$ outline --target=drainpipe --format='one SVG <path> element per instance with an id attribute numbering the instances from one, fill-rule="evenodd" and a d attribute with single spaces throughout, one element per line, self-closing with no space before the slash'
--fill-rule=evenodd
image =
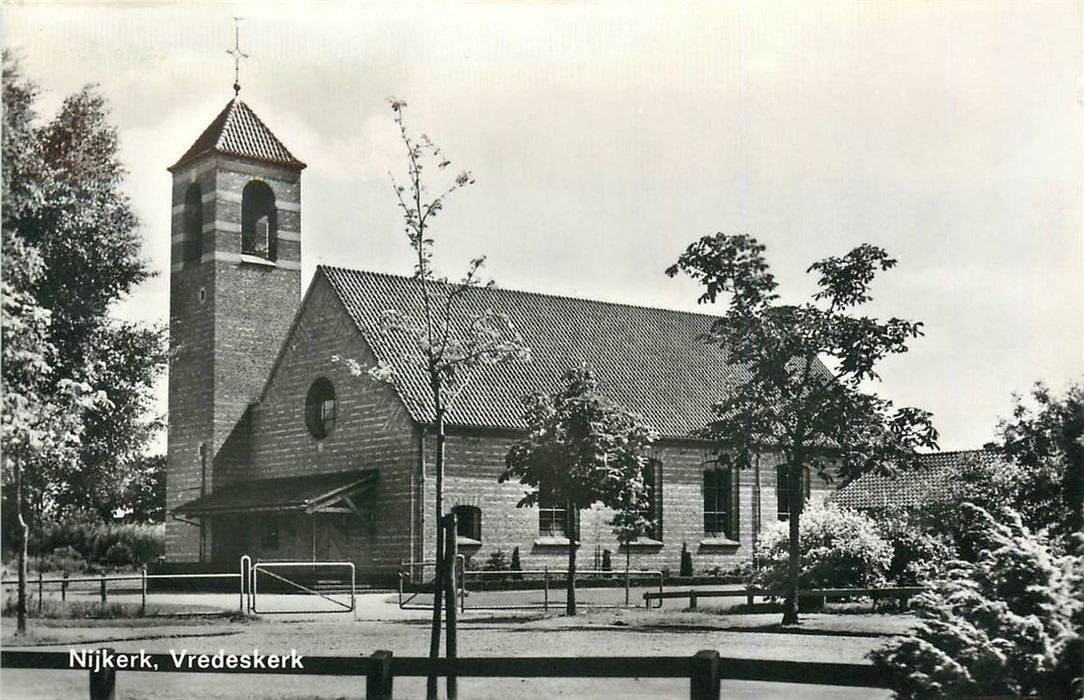
<path id="1" fill-rule="evenodd" d="M 207 469 L 206 448 L 206 443 L 201 442 L 199 445 L 199 457 L 201 470 L 200 493 L 202 499 L 206 494 Z M 199 517 L 200 536 L 199 549 L 199 560 L 201 564 L 206 562 L 206 525 L 204 515 Z"/>

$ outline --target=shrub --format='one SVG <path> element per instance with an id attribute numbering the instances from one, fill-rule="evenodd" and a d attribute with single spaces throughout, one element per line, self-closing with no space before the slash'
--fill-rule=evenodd
<path id="1" fill-rule="evenodd" d="M 103 566 L 135 568 L 154 561 L 164 553 L 164 526 L 139 524 L 105 524 L 84 518 L 72 518 L 60 522 L 48 524 L 32 530 L 28 548 L 30 554 L 37 556 L 44 567 L 50 559 L 50 555 L 60 554 L 60 560 L 71 560 L 77 555 L 86 562 L 85 569 Z"/>
<path id="2" fill-rule="evenodd" d="M 508 571 L 510 566 L 506 555 L 500 548 L 491 553 L 489 557 L 482 567 L 484 571 Z"/>
<path id="3" fill-rule="evenodd" d="M 1081 697 L 1081 628 L 1084 623 L 1084 563 L 1079 555 L 1083 547 L 1079 533 L 1076 537 L 1076 556 L 1058 555 L 1046 538 L 1032 533 L 1022 523 L 1020 516 L 1010 512 L 1007 524 L 998 523 L 987 511 L 965 502 L 961 515 L 968 523 L 967 532 L 978 555 L 976 562 L 954 561 L 946 579 L 914 600 L 913 606 L 921 621 L 908 635 L 893 640 L 871 654 L 874 664 L 891 675 L 899 698 L 1039 695 L 1045 698 Z"/>
<path id="4" fill-rule="evenodd" d="M 682 577 L 691 577 L 693 574 L 692 554 L 688 551 L 686 543 L 683 542 L 680 558 L 680 564 L 679 575 Z"/>
<path id="5" fill-rule="evenodd" d="M 522 571 L 522 567 L 520 557 L 520 550 L 518 546 L 515 546 L 512 552 L 510 567 L 509 566 L 510 570 L 515 571 Z"/>
<path id="6" fill-rule="evenodd" d="M 752 567 L 749 561 L 743 561 L 727 566 L 717 565 L 706 567 L 701 574 L 706 577 L 748 580 L 752 575 Z"/>
<path id="7" fill-rule="evenodd" d="M 601 568 L 604 571 L 612 571 L 612 555 L 610 549 L 604 549 L 602 553 Z"/>
<path id="8" fill-rule="evenodd" d="M 38 571 L 55 571 L 67 573 L 76 573 L 87 572 L 90 568 L 85 558 L 77 551 L 69 546 L 65 546 L 43 555 L 39 556 L 31 566 Z"/>
<path id="9" fill-rule="evenodd" d="M 946 564 L 956 558 L 956 552 L 950 537 L 932 532 L 921 517 L 899 509 L 886 509 L 872 515 L 877 533 L 892 547 L 892 557 L 886 573 L 888 580 L 895 585 L 906 586 L 919 585 L 943 575 Z"/>
<path id="10" fill-rule="evenodd" d="M 799 586 L 806 589 L 818 588 L 873 587 L 884 585 L 893 554 L 891 545 L 878 534 L 873 521 L 863 514 L 830 504 L 822 506 L 812 506 L 806 509 L 801 518 L 799 540 L 801 555 Z M 764 532 L 757 546 L 756 555 L 759 567 L 757 583 L 770 588 L 780 588 L 786 583 L 788 562 L 789 523 L 780 521 Z"/>

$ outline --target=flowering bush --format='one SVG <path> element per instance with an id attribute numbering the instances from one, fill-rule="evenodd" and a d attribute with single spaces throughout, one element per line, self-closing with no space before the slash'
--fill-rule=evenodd
<path id="1" fill-rule="evenodd" d="M 890 674 L 899 698 L 1039 695 L 1044 698 L 1081 697 L 1081 629 L 1084 624 L 1084 575 L 1080 535 L 1076 537 L 1077 556 L 1058 555 L 1044 536 L 1032 534 L 1012 512 L 1003 525 L 981 508 L 965 502 L 961 507 L 967 534 L 978 554 L 976 562 L 953 561 L 946 578 L 914 600 L 913 606 L 921 621 L 908 635 L 895 639 L 870 655 L 876 665 Z"/>
<path id="2" fill-rule="evenodd" d="M 892 546 L 879 535 L 873 521 L 863 514 L 830 504 L 821 506 L 811 506 L 803 512 L 800 524 L 801 569 L 799 583 L 801 588 L 871 587 L 884 585 L 893 554 Z M 756 555 L 760 569 L 757 576 L 759 585 L 770 587 L 781 587 L 785 584 L 788 564 L 789 523 L 779 522 L 764 532 L 757 546 Z"/>

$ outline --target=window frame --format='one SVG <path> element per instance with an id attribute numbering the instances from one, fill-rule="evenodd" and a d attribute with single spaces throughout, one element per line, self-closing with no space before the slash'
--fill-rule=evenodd
<path id="1" fill-rule="evenodd" d="M 569 538 L 569 517 L 567 503 L 558 502 L 550 496 L 540 494 L 536 506 L 538 510 L 538 537 L 557 538 Z M 546 529 L 543 524 L 544 519 L 548 521 L 551 527 Z M 560 523 L 559 531 L 552 526 L 556 523 Z"/>
<path id="2" fill-rule="evenodd" d="M 787 482 L 787 464 L 776 465 L 776 516 L 778 521 L 783 522 L 789 521 L 789 490 Z M 803 505 L 809 501 L 811 493 L 811 473 L 808 466 L 803 466 L 802 477 Z"/>
<path id="3" fill-rule="evenodd" d="M 464 538 L 481 543 L 482 539 L 482 532 L 481 528 L 482 514 L 481 509 L 477 506 L 465 504 L 462 504 L 452 507 L 451 512 L 456 515 L 456 531 L 457 539 Z M 469 514 L 469 518 L 461 517 L 465 514 Z"/>
<path id="4" fill-rule="evenodd" d="M 325 377 L 319 377 L 311 383 L 305 399 L 305 423 L 309 433 L 314 439 L 321 440 L 328 438 L 333 434 L 337 422 L 338 412 L 337 406 L 338 402 L 334 385 Z"/>
<path id="5" fill-rule="evenodd" d="M 656 541 L 663 542 L 663 465 L 661 461 L 653 458 L 646 463 L 644 469 L 644 478 L 647 489 L 647 507 L 642 512 L 646 520 L 651 522 L 642 535 L 643 538 Z"/>
<path id="6" fill-rule="evenodd" d="M 738 512 L 737 495 L 737 483 L 734 466 L 724 465 L 714 462 L 704 467 L 702 471 L 702 496 L 703 530 L 705 537 L 737 540 L 737 516 Z M 714 503 L 709 504 L 709 495 Z M 724 527 L 718 527 L 721 520 Z M 714 509 L 708 506 L 715 505 Z"/>
<path id="7" fill-rule="evenodd" d="M 246 184 L 242 191 L 241 254 L 273 262 L 277 260 L 278 219 L 277 210 L 277 199 L 273 190 L 268 183 L 259 179 L 253 179 Z M 259 224 L 266 219 L 266 231 L 260 236 Z"/>

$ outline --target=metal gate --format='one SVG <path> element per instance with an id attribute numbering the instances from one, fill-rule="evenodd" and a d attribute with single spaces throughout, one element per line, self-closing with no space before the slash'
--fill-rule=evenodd
<path id="1" fill-rule="evenodd" d="M 249 566 L 246 576 L 241 577 L 243 582 L 247 579 L 247 610 L 255 614 L 315 614 L 352 612 L 356 620 L 356 577 L 355 566 L 352 562 L 338 561 L 257 561 Z M 270 583 L 284 589 L 287 595 L 294 595 L 319 598 L 331 604 L 331 609 L 308 608 L 276 609 L 259 607 L 261 579 L 265 585 Z M 318 574 L 324 571 L 333 571 L 337 569 L 349 571 L 349 599 L 345 600 L 346 592 L 329 593 L 316 588 L 321 582 Z M 243 557 L 241 565 L 244 570 L 247 557 Z M 271 594 L 264 593 L 265 597 Z"/>

